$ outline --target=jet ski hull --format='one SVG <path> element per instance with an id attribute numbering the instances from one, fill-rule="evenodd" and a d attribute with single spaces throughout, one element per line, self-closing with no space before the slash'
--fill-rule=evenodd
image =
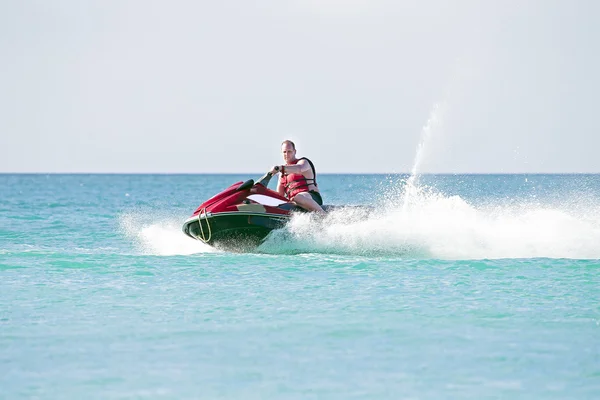
<path id="1" fill-rule="evenodd" d="M 289 218 L 288 215 L 284 216 L 255 213 L 231 212 L 211 213 L 202 214 L 190 217 L 184 224 L 182 229 L 185 234 L 193 238 L 215 247 L 232 250 L 240 249 L 240 250 L 258 246 L 272 230 L 283 227 Z"/>

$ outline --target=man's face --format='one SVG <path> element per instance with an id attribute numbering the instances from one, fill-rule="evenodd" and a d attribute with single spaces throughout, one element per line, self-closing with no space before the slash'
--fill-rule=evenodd
<path id="1" fill-rule="evenodd" d="M 282 153 L 284 161 L 287 163 L 295 160 L 295 156 L 296 152 L 292 145 L 288 143 L 286 143 L 282 145 Z"/>

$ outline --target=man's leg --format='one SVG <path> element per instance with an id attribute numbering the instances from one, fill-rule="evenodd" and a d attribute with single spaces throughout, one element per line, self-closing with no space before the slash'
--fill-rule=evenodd
<path id="1" fill-rule="evenodd" d="M 324 211 L 320 205 L 316 202 L 308 192 L 301 192 L 296 195 L 293 200 L 297 205 L 309 211 L 314 211 L 324 213 Z"/>

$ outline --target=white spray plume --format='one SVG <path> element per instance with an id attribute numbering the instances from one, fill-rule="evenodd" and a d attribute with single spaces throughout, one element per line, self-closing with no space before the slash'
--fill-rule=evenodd
<path id="1" fill-rule="evenodd" d="M 446 196 L 429 188 L 417 187 L 410 190 L 411 201 L 406 203 L 407 192 L 392 191 L 373 209 L 348 208 L 335 211 L 323 218 L 309 214 L 296 215 L 286 228 L 272 233 L 259 250 L 268 253 L 324 253 L 393 256 L 412 258 L 460 259 L 530 258 L 544 257 L 557 258 L 591 259 L 600 258 L 600 206 L 591 203 L 585 208 L 578 207 L 576 213 L 571 206 L 530 204 L 482 206 L 477 207 L 456 196 Z"/>
<path id="2" fill-rule="evenodd" d="M 216 251 L 211 247 L 188 237 L 182 232 L 181 228 L 183 220 L 179 217 L 137 211 L 124 214 L 120 216 L 120 225 L 122 230 L 127 237 L 133 239 L 139 251 L 147 255 L 188 255 L 192 254 L 212 252 Z"/>

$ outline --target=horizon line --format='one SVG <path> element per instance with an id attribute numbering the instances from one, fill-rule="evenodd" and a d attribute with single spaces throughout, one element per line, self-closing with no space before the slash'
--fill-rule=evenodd
<path id="1" fill-rule="evenodd" d="M 264 172 L 82 172 L 80 171 L 74 172 L 4 172 L 0 171 L 0 175 L 264 175 Z M 600 172 L 422 172 L 415 175 L 599 175 Z M 319 175 L 413 175 L 409 172 L 320 172 Z"/>

